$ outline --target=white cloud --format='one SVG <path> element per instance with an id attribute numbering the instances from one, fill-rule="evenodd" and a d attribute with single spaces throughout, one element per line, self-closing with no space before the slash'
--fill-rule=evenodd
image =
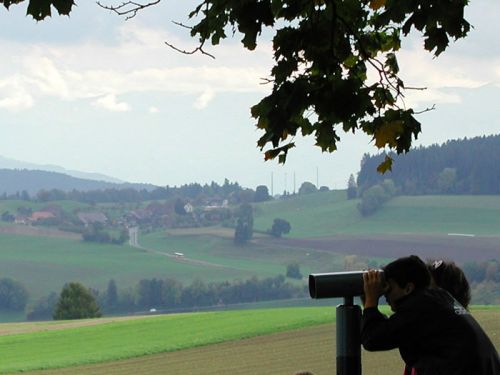
<path id="1" fill-rule="evenodd" d="M 454 55 L 453 47 L 442 55 L 436 58 L 416 44 L 413 48 L 401 51 L 399 55 L 399 62 L 401 69 L 401 74 L 406 85 L 431 88 L 455 87 L 458 88 L 476 88 L 488 83 L 491 83 L 498 79 L 495 68 L 500 60 L 500 56 L 497 60 L 496 65 L 494 60 L 462 55 Z"/>
<path id="2" fill-rule="evenodd" d="M 420 107 L 429 107 L 435 104 L 442 103 L 458 103 L 462 102 L 462 98 L 458 94 L 445 92 L 443 90 L 435 89 L 427 89 L 425 90 L 407 90 L 405 93 L 405 97 L 404 101 L 407 106 L 413 107 L 418 109 Z"/>
<path id="3" fill-rule="evenodd" d="M 113 111 L 121 112 L 130 110 L 130 108 L 128 104 L 124 102 L 118 102 L 116 96 L 113 94 L 109 94 L 107 95 L 102 97 L 91 103 L 94 105 L 94 106 L 108 110 Z"/>
<path id="4" fill-rule="evenodd" d="M 33 98 L 24 88 L 20 81 L 19 77 L 15 76 L 8 79 L 0 81 L 0 108 L 2 108 L 13 111 L 27 109 L 33 106 L 34 102 Z"/>
<path id="5" fill-rule="evenodd" d="M 267 75 L 268 71 L 263 62 L 270 54 L 268 45 L 263 44 L 262 52 L 249 53 L 250 60 L 241 59 L 242 47 L 230 44 L 226 47 L 218 47 L 218 51 L 225 58 L 215 61 L 204 55 L 187 56 L 166 47 L 163 40 L 169 40 L 181 46 L 184 42 L 162 30 L 153 29 L 132 24 L 123 24 L 118 45 L 104 45 L 97 42 L 72 45 L 26 44 L 7 42 L 5 54 L 11 56 L 19 63 L 9 64 L 0 61 L 0 75 L 7 77 L 18 76 L 20 89 L 30 93 L 35 101 L 39 98 L 47 96 L 64 100 L 73 100 L 106 96 L 93 103 L 117 110 L 124 110 L 126 105 L 114 102 L 107 96 L 111 93 L 116 96 L 125 94 L 152 91 L 197 95 L 203 93 L 195 104 L 197 108 L 205 106 L 215 94 L 227 92 L 266 92 L 269 87 L 261 85 L 261 78 Z M 209 86 L 212 93 L 204 91 Z"/>
<path id="6" fill-rule="evenodd" d="M 199 110 L 206 108 L 211 100 L 215 97 L 215 93 L 210 89 L 206 89 L 196 100 L 193 107 Z"/>
<path id="7" fill-rule="evenodd" d="M 30 57 L 25 59 L 24 62 L 26 68 L 25 73 L 26 81 L 29 82 L 35 86 L 43 93 L 53 96 L 57 96 L 63 98 L 68 98 L 70 94 L 67 82 L 60 68 L 56 66 L 52 60 L 47 57 L 43 56 L 39 58 Z"/>

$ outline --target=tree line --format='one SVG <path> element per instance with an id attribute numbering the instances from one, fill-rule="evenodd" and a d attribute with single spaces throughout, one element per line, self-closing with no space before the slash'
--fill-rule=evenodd
<path id="1" fill-rule="evenodd" d="M 67 283 L 60 293 L 53 292 L 37 300 L 28 310 L 27 320 L 69 319 L 95 317 L 105 314 L 118 314 L 154 310 L 183 310 L 228 305 L 233 304 L 306 297 L 308 294 L 305 286 L 300 286 L 289 283 L 283 275 L 278 276 L 261 279 L 256 277 L 246 280 L 215 282 L 206 283 L 200 280 L 195 280 L 188 286 L 173 278 L 157 279 L 142 279 L 133 287 L 120 289 L 114 280 L 109 281 L 106 290 L 102 291 L 85 287 L 78 283 Z M 500 298 L 500 260 L 493 259 L 488 261 L 464 263 L 462 267 L 472 287 L 472 300 L 474 304 L 500 304 Z M 29 298 L 28 290 L 21 282 L 8 278 L 2 278 L 0 282 L 0 311 L 20 312 L 25 311 Z M 287 266 L 287 277 L 301 279 L 302 275 L 298 263 L 292 263 Z M 361 268 L 360 264 L 351 264 L 357 260 L 346 257 L 345 270 Z"/>
<path id="2" fill-rule="evenodd" d="M 261 201 L 270 199 L 267 189 L 263 190 L 265 186 L 259 187 L 255 190 L 244 188 L 236 182 L 230 182 L 227 178 L 222 185 L 215 182 L 208 184 L 191 183 L 182 185 L 178 187 L 174 186 L 156 187 L 152 189 L 148 189 L 144 188 L 140 189 L 131 187 L 125 188 L 108 188 L 88 190 L 66 189 L 68 190 L 58 188 L 48 189 L 40 189 L 36 194 L 30 195 L 28 191 L 24 190 L 9 194 L 5 193 L 0 195 L 0 199 L 5 200 L 9 200 L 13 199 L 20 200 L 45 202 L 65 200 L 69 200 L 87 203 L 133 203 L 156 200 L 165 200 L 178 197 L 195 200 L 196 199 L 208 199 L 212 198 L 225 199 L 231 198 L 235 201 Z"/>
<path id="3" fill-rule="evenodd" d="M 256 277 L 246 280 L 242 280 L 206 283 L 198 279 L 193 281 L 190 285 L 184 285 L 179 281 L 173 278 L 160 279 L 156 278 L 140 280 L 133 288 L 120 289 L 114 280 L 110 280 L 105 291 L 87 289 L 94 299 L 99 310 L 92 303 L 90 311 L 112 314 L 156 310 L 192 309 L 233 304 L 305 297 L 307 294 L 305 286 L 297 286 L 287 282 L 284 275 L 260 279 Z M 27 316 L 27 320 L 46 320 L 63 316 L 68 319 L 67 310 L 73 310 L 81 314 L 83 308 L 79 305 L 81 298 L 75 298 L 73 304 L 67 302 L 71 293 L 80 293 L 85 294 L 85 289 L 80 286 L 71 286 L 72 292 L 67 291 L 71 284 L 67 284 L 60 296 L 53 292 L 39 299 L 32 307 Z M 61 299 L 64 292 L 65 294 L 66 308 L 60 311 Z"/>
<path id="4" fill-rule="evenodd" d="M 365 154 L 362 159 L 360 171 L 357 178 L 359 194 L 386 179 L 392 179 L 399 191 L 406 195 L 447 194 L 500 194 L 500 145 L 500 135 L 492 135 L 468 139 L 452 140 L 442 144 L 414 149 L 409 153 L 402 155 L 389 154 L 393 159 L 392 171 L 381 174 L 376 171 L 377 167 L 387 155 L 383 154 L 373 155 Z"/>

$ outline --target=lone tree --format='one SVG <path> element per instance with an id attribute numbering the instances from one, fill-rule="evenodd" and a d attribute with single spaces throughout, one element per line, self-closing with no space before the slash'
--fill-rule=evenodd
<path id="1" fill-rule="evenodd" d="M 287 234 L 291 231 L 291 226 L 289 222 L 283 219 L 279 218 L 275 218 L 271 229 L 269 232 L 273 237 L 280 238 L 283 234 Z"/>
<path id="2" fill-rule="evenodd" d="M 239 1 L 217 0 L 202 0 L 188 16 L 191 24 L 181 23 L 200 44 L 193 51 L 185 51 L 166 42 L 171 47 L 188 54 L 199 52 L 212 56 L 204 50 L 207 43 L 216 45 L 229 36 L 239 33 L 244 49 L 255 50 L 264 27 L 273 35 L 274 65 L 266 81 L 272 86 L 271 93 L 250 109 L 258 127 L 263 133 L 256 144 L 264 151 L 266 160 L 276 158 L 284 164 L 288 151 L 295 146 L 294 135 L 315 136 L 316 145 L 324 151 L 336 151 L 341 132 L 363 132 L 373 137 L 376 147 L 395 151 L 399 154 L 408 151 L 421 130 L 415 111 L 404 103 L 405 90 L 409 90 L 400 77 L 397 54 L 400 49 L 402 37 L 414 29 L 423 34 L 424 48 L 435 56 L 439 56 L 449 45 L 451 39 L 457 40 L 466 36 L 471 26 L 464 18 L 464 9 L 470 0 L 318 0 L 312 1 L 290 0 L 253 0 Z M 28 6 L 27 13 L 39 20 L 51 15 L 51 5 L 61 14 L 68 14 L 73 10 L 74 0 L 27 0 Z M 112 5 L 100 5 L 127 18 L 134 17 L 140 10 L 158 4 L 162 0 L 125 1 L 111 0 Z M 388 155 L 378 168 L 381 173 L 391 168 L 392 160 Z M 25 0 L 0 0 L 7 7 Z"/>
<path id="3" fill-rule="evenodd" d="M 263 185 L 258 185 L 260 186 L 257 186 L 255 191 L 254 200 L 256 202 L 260 202 L 267 201 L 271 199 L 267 186 Z"/>
<path id="4" fill-rule="evenodd" d="M 347 199 L 355 199 L 357 196 L 357 186 L 356 181 L 353 174 L 351 174 L 348 181 L 347 192 Z"/>
<path id="5" fill-rule="evenodd" d="M 287 277 L 297 279 L 302 279 L 303 276 L 300 271 L 300 265 L 296 262 L 295 262 L 287 265 L 287 269 L 286 274 Z"/>
<path id="6" fill-rule="evenodd" d="M 29 296 L 28 292 L 25 286 L 21 283 L 15 280 L 8 278 L 2 278 L 0 281 L 0 310 L 13 311 L 21 311 L 25 309 Z"/>
<path id="7" fill-rule="evenodd" d="M 302 183 L 298 191 L 299 196 L 300 195 L 309 194 L 317 192 L 317 188 L 313 183 L 306 181 Z"/>
<path id="8" fill-rule="evenodd" d="M 90 291 L 90 290 L 79 283 L 73 282 L 65 285 L 62 290 L 54 312 L 53 317 L 56 320 L 80 319 L 91 318 L 96 318 L 102 316 L 98 305 L 95 298 Z"/>
<path id="9" fill-rule="evenodd" d="M 243 245 L 251 239 L 253 235 L 253 209 L 251 205 L 246 203 L 241 205 L 238 210 L 236 214 L 237 219 L 235 231 L 234 240 L 235 244 L 239 245 Z"/>

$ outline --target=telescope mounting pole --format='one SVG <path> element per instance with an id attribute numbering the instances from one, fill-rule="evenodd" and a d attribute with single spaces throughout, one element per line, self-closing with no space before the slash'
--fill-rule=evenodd
<path id="1" fill-rule="evenodd" d="M 361 310 L 360 306 L 353 303 L 353 296 L 345 296 L 344 303 L 336 307 L 336 340 L 337 352 L 336 357 L 337 375 L 361 375 L 361 345 L 360 332 Z"/>

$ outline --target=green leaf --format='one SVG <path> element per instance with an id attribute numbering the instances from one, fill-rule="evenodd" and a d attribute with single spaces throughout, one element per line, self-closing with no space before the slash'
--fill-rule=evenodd
<path id="1" fill-rule="evenodd" d="M 72 9 L 73 5 L 75 5 L 74 1 L 72 0 L 53 0 L 53 5 L 56 9 L 60 15 L 69 15 Z"/>
<path id="2" fill-rule="evenodd" d="M 29 0 L 29 4 L 27 10 L 27 15 L 31 15 L 35 20 L 42 20 L 47 17 L 51 15 L 51 8 L 52 6 L 57 10 L 60 15 L 69 15 L 72 9 L 75 4 L 73 0 Z M 13 1 L 9 3 L 14 3 Z M 17 1 L 17 3 L 21 1 Z"/>
<path id="3" fill-rule="evenodd" d="M 439 55 L 447 48 L 449 44 L 449 40 L 445 30 L 441 28 L 436 29 L 428 30 L 427 37 L 424 43 L 425 49 L 432 52 L 435 48 L 437 50 L 434 52 L 435 56 Z"/>
<path id="4" fill-rule="evenodd" d="M 388 53 L 386 57 L 386 60 L 385 65 L 389 70 L 391 73 L 392 74 L 396 75 L 399 71 L 399 67 L 396 56 L 394 53 Z"/>

